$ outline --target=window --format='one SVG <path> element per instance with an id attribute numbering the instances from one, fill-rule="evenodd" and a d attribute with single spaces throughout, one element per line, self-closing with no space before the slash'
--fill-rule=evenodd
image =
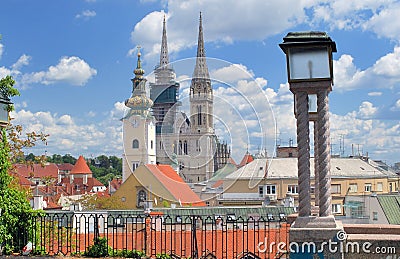
<path id="1" fill-rule="evenodd" d="M 132 148 L 136 149 L 139 148 L 139 142 L 136 138 L 135 140 L 133 140 L 132 144 Z"/>
<path id="2" fill-rule="evenodd" d="M 146 196 L 147 196 L 145 191 L 144 190 L 140 190 L 137 195 L 137 207 L 141 207 L 144 208 L 145 206 Z"/>
<path id="3" fill-rule="evenodd" d="M 201 106 L 197 106 L 197 115 L 198 119 L 197 117 L 198 123 L 198 125 L 202 125 L 202 115 Z"/>
<path id="4" fill-rule="evenodd" d="M 291 152 L 289 152 L 288 156 L 291 157 L 293 157 L 293 153 Z"/>
<path id="5" fill-rule="evenodd" d="M 139 162 L 133 162 L 132 165 L 132 171 L 135 171 L 139 165 Z"/>
<path id="6" fill-rule="evenodd" d="M 178 154 L 178 155 L 182 155 L 183 146 L 182 145 L 182 141 L 179 141 Z"/>
<path id="7" fill-rule="evenodd" d="M 294 194 L 298 194 L 298 185 L 288 185 L 288 188 L 287 193 Z"/>
<path id="8" fill-rule="evenodd" d="M 259 196 L 262 197 L 264 196 L 264 186 L 259 186 Z"/>
<path id="9" fill-rule="evenodd" d="M 332 204 L 332 213 L 337 214 L 341 214 L 342 212 L 341 208 L 341 204 Z"/>
<path id="10" fill-rule="evenodd" d="M 276 194 L 276 185 L 266 185 L 266 194 L 270 195 L 272 194 Z"/>
<path id="11" fill-rule="evenodd" d="M 393 183 L 390 183 L 389 186 L 389 192 L 393 192 Z"/>
<path id="12" fill-rule="evenodd" d="M 354 193 L 358 192 L 358 185 L 356 184 L 350 184 L 349 187 L 349 193 Z"/>
<path id="13" fill-rule="evenodd" d="M 364 187 L 364 191 L 367 192 L 371 192 L 372 190 L 372 184 L 370 183 L 366 183 Z"/>
<path id="14" fill-rule="evenodd" d="M 373 212 L 373 220 L 378 220 L 378 212 Z"/>
<path id="15" fill-rule="evenodd" d="M 340 194 L 341 192 L 341 185 L 339 184 L 332 184 L 331 186 L 331 190 L 332 194 Z"/>
<path id="16" fill-rule="evenodd" d="M 382 192 L 383 190 L 383 183 L 382 182 L 378 182 L 376 187 L 376 191 L 378 192 Z"/>
<path id="17" fill-rule="evenodd" d="M 150 148 L 153 149 L 153 140 L 151 140 L 150 143 Z"/>
<path id="18" fill-rule="evenodd" d="M 186 139 L 184 142 L 184 155 L 188 155 L 188 145 Z"/>

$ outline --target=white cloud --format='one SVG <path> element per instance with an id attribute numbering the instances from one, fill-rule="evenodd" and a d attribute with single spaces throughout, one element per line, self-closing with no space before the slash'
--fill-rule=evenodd
<path id="1" fill-rule="evenodd" d="M 80 18 L 89 19 L 96 16 L 96 12 L 92 10 L 85 10 L 75 16 L 75 18 L 80 19 Z"/>
<path id="2" fill-rule="evenodd" d="M 375 75 L 382 76 L 390 78 L 397 78 L 398 81 L 400 81 L 400 73 L 399 69 L 400 65 L 400 47 L 395 47 L 393 52 L 386 55 L 382 57 L 376 62 L 372 68 L 372 71 Z"/>
<path id="3" fill-rule="evenodd" d="M 11 70 L 3 66 L 1 67 L 0 68 L 0 78 L 4 78 L 6 76 L 11 74 Z"/>
<path id="4" fill-rule="evenodd" d="M 397 68 L 400 67 L 400 46 L 394 47 L 393 52 L 379 58 L 374 65 L 364 70 L 358 69 L 353 62 L 353 57 L 346 54 L 342 55 L 337 61 L 334 61 L 334 73 L 335 89 L 341 91 L 345 91 L 357 89 L 369 89 L 392 88 L 400 84 L 400 70 Z"/>
<path id="5" fill-rule="evenodd" d="M 374 116 L 377 113 L 378 109 L 377 107 L 374 107 L 372 103 L 365 101 L 360 105 L 358 114 L 361 118 L 365 119 L 366 118 L 370 118 Z"/>
<path id="6" fill-rule="evenodd" d="M 210 77 L 212 78 L 216 78 L 221 81 L 224 82 L 229 83 L 233 83 L 239 80 L 244 79 L 250 79 L 254 77 L 254 73 L 250 70 L 247 69 L 247 67 L 241 64 L 232 64 L 229 66 L 225 66 L 225 67 L 210 71 Z"/>
<path id="7" fill-rule="evenodd" d="M 4 49 L 4 45 L 0 43 L 0 58 L 1 60 Z"/>
<path id="8" fill-rule="evenodd" d="M 386 38 L 400 40 L 400 25 L 397 21 L 400 14 L 400 4 L 397 2 L 392 5 L 391 4 L 389 8 L 385 8 L 375 13 L 371 18 L 371 19 L 363 24 L 363 29 L 369 29 L 373 31 L 378 35 Z"/>
<path id="9" fill-rule="evenodd" d="M 370 92 L 369 91 L 368 96 L 382 96 L 383 93 L 381 92 L 375 91 L 374 92 Z"/>
<path id="10" fill-rule="evenodd" d="M 17 61 L 17 62 L 12 65 L 12 69 L 17 71 L 21 69 L 20 68 L 24 66 L 29 65 L 29 63 L 32 57 L 25 54 L 23 54 Z"/>
<path id="11" fill-rule="evenodd" d="M 80 86 L 86 85 L 87 81 L 97 74 L 96 69 L 91 68 L 88 63 L 78 57 L 72 56 L 70 57 L 62 57 L 59 62 L 56 66 L 50 66 L 47 71 L 42 71 L 23 75 L 22 80 L 22 84 L 39 83 L 47 85 L 63 82 L 73 85 Z"/>
<path id="12" fill-rule="evenodd" d="M 400 99 L 398 99 L 395 103 L 390 109 L 392 111 L 400 111 Z"/>
<path id="13" fill-rule="evenodd" d="M 96 113 L 94 111 L 90 111 L 86 113 L 87 116 L 91 118 L 96 116 Z"/>
<path id="14" fill-rule="evenodd" d="M 202 11 L 205 40 L 210 42 L 230 44 L 235 41 L 242 40 L 263 40 L 269 37 L 286 31 L 297 25 L 305 24 L 314 28 L 319 26 L 343 30 L 358 29 L 371 30 L 379 36 L 400 41 L 400 24 L 395 22 L 400 13 L 400 4 L 395 0 L 356 0 L 352 1 L 344 0 L 322 1 L 317 0 L 295 1 L 288 0 L 278 1 L 261 1 L 255 0 L 245 1 L 221 0 L 217 2 L 209 0 L 187 2 L 182 0 L 168 0 L 165 5 L 168 9 L 167 11 L 155 11 L 148 14 L 134 26 L 131 36 L 133 43 L 143 45 L 147 61 L 158 55 L 160 48 L 162 24 L 163 17 L 166 13 L 169 49 L 171 53 L 177 52 L 183 49 L 196 45 L 199 12 Z"/>
<path id="15" fill-rule="evenodd" d="M 347 30 L 361 28 L 365 30 L 372 30 L 379 36 L 387 37 L 393 39 L 399 39 L 398 37 L 400 30 L 398 23 L 393 22 L 399 14 L 399 5 L 397 1 L 393 0 L 355 0 L 351 1 L 343 0 L 334 0 L 330 1 L 317 1 L 311 8 L 314 14 L 310 17 L 313 23 L 323 22 L 333 29 Z"/>
<path id="16" fill-rule="evenodd" d="M 188 2 L 171 0 L 165 5 L 168 6 L 167 19 L 167 29 L 169 48 L 170 52 L 176 52 L 194 46 L 197 41 L 197 33 L 199 12 L 202 11 L 203 15 L 203 26 L 206 41 L 213 42 L 223 42 L 229 44 L 237 40 L 262 40 L 270 36 L 284 31 L 296 24 L 306 20 L 304 9 L 310 5 L 305 1 L 294 1 L 289 0 L 275 1 L 263 1 L 251 0 L 246 2 L 229 0 L 223 1 L 217 1 L 209 0 Z M 136 44 L 140 44 L 144 47 L 145 51 L 151 55 L 158 55 L 160 49 L 163 11 L 156 11 L 147 15 L 139 22 L 135 26 L 131 34 L 132 41 Z"/>
<path id="17" fill-rule="evenodd" d="M 34 152 L 37 154 L 48 152 L 48 154 L 61 154 L 70 153 L 76 156 L 82 154 L 86 156 L 105 154 L 116 155 L 120 156 L 122 153 L 122 124 L 119 120 L 123 115 L 120 103 L 116 103 L 114 108 L 107 113 L 103 120 L 95 123 L 87 122 L 77 123 L 78 119 L 74 119 L 71 115 L 65 114 L 61 116 L 46 111 L 36 112 L 35 113 L 24 109 L 12 112 L 11 116 L 14 117 L 13 124 L 21 124 L 26 132 L 43 132 L 50 135 L 48 138 L 48 146 L 43 146 L 39 145 L 25 152 Z"/>

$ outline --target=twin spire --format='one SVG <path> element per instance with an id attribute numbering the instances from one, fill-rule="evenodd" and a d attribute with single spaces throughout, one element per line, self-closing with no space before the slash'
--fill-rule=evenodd
<path id="1" fill-rule="evenodd" d="M 193 75 L 193 78 L 200 79 L 210 79 L 208 69 L 206 62 L 203 33 L 202 20 L 202 15 L 200 11 L 198 41 L 197 50 L 196 63 Z M 160 62 L 159 67 L 165 69 L 169 68 L 169 59 L 167 42 L 166 23 L 166 18 L 164 14 L 163 23 L 162 38 L 161 47 Z"/>
<path id="2" fill-rule="evenodd" d="M 193 78 L 198 79 L 210 79 L 209 74 L 205 56 L 204 41 L 203 35 L 202 18 L 201 12 L 200 11 L 198 41 L 196 63 L 193 75 Z M 164 14 L 163 23 L 162 37 L 160 59 L 159 68 L 165 69 L 169 68 L 169 59 L 167 42 L 166 23 L 166 18 Z M 138 56 L 137 67 L 134 72 L 137 78 L 143 76 L 144 72 L 141 66 L 140 53 L 140 46 L 138 46 Z"/>
<path id="3" fill-rule="evenodd" d="M 208 69 L 206 62 L 204 44 L 203 33 L 201 12 L 200 11 L 199 26 L 198 43 L 197 48 L 197 52 L 196 63 L 193 75 L 194 80 L 195 79 L 210 79 Z"/>

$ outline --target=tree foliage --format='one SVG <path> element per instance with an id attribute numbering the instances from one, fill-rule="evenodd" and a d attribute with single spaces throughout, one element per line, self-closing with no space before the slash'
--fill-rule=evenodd
<path id="1" fill-rule="evenodd" d="M 19 91 L 15 88 L 12 86 L 16 83 L 15 82 L 11 76 L 7 75 L 7 76 L 1 79 L 0 80 L 0 91 L 1 97 L 2 97 L 9 101 L 11 97 L 18 96 L 20 95 Z M 14 110 L 14 108 L 13 104 L 9 104 L 7 107 L 7 111 L 10 112 Z"/>
<path id="2" fill-rule="evenodd" d="M 127 209 L 126 205 L 120 199 L 115 196 L 99 196 L 95 194 L 88 194 L 83 196 L 82 196 L 77 202 L 81 203 L 84 210 L 104 210 L 106 209 L 111 210 L 115 209 L 113 210 Z"/>
<path id="3" fill-rule="evenodd" d="M 25 230 L 29 228 L 30 224 L 30 218 L 32 210 L 27 197 L 27 192 L 20 187 L 13 179 L 9 172 L 11 165 L 9 154 L 10 151 L 6 136 L 6 131 L 2 128 L 2 138 L 0 144 L 0 205 L 1 213 L 0 236 L 0 244 L 6 244 L 9 246 L 13 247 L 18 237 L 20 230 Z"/>
<path id="4" fill-rule="evenodd" d="M 33 212 L 28 199 L 30 190 L 23 189 L 16 180 L 10 173 L 12 170 L 12 164 L 20 161 L 24 159 L 23 149 L 29 147 L 33 147 L 37 141 L 42 141 L 46 143 L 47 134 L 31 132 L 24 134 L 22 126 L 18 125 L 10 125 L 1 129 L 0 150 L 0 208 L 1 212 L 0 219 L 0 253 L 3 249 L 4 244 L 6 248 L 6 252 L 10 252 L 14 250 L 19 250 L 24 244 L 19 242 L 22 234 L 28 232 L 28 229 L 32 228 L 32 220 Z M 19 95 L 19 91 L 12 86 L 16 83 L 11 76 L 7 76 L 0 80 L 0 93 L 2 97 L 8 100 L 14 96 Z M 44 161 L 42 157 L 32 159 L 36 162 Z M 11 112 L 14 108 L 11 103 L 7 108 Z"/>

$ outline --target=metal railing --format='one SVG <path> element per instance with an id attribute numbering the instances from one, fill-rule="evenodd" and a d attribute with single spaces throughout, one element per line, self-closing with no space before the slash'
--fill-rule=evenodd
<path id="1" fill-rule="evenodd" d="M 141 251 L 148 257 L 154 258 L 159 254 L 168 254 L 176 258 L 251 258 L 282 258 L 286 256 L 277 250 L 277 245 L 281 242 L 288 244 L 288 236 L 289 226 L 284 216 L 280 215 L 250 216 L 245 218 L 232 215 L 219 216 L 215 215 L 210 216 L 192 215 L 183 216 L 169 215 L 151 215 L 146 214 L 138 215 L 105 211 L 96 212 L 80 212 L 48 213 L 37 216 L 33 219 L 33 227 L 28 231 L 21 231 L 22 242 L 32 241 L 35 250 L 50 255 L 67 255 L 83 253 L 94 244 L 95 238 L 106 238 L 110 251 L 132 250 Z"/>

